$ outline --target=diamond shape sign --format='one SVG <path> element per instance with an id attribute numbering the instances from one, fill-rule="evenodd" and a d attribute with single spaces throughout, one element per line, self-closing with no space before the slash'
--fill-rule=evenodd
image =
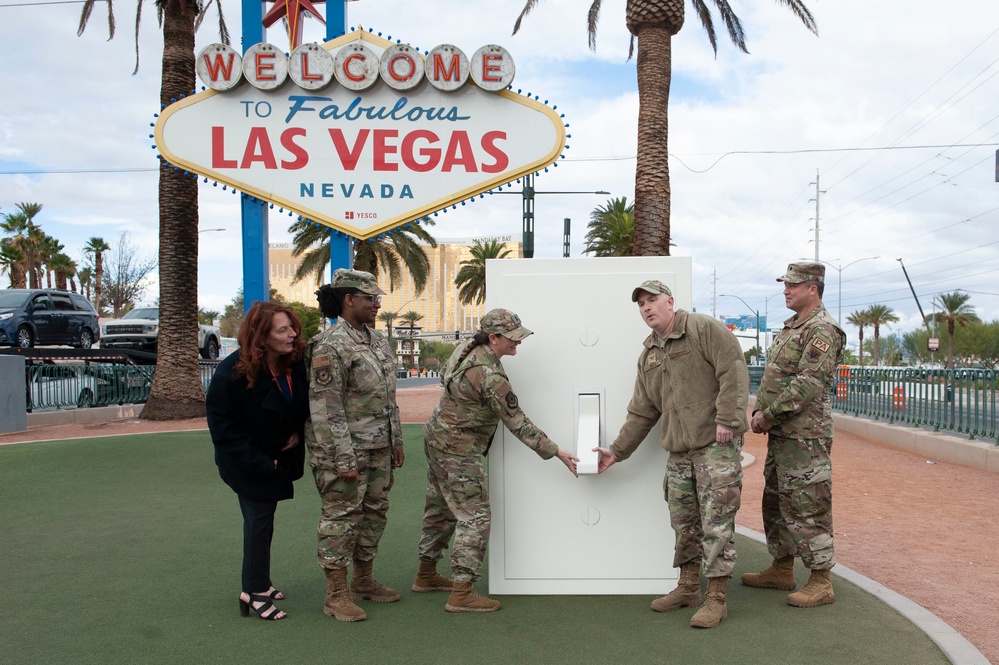
<path id="1" fill-rule="evenodd" d="M 432 63 L 417 52 L 359 30 L 320 46 L 310 45 L 311 57 L 293 51 L 287 68 L 301 77 L 316 50 L 325 49 L 336 66 L 376 80 L 355 85 L 352 77 L 314 89 L 288 81 L 268 89 L 243 82 L 224 90 L 208 90 L 170 105 L 159 115 L 154 134 L 159 152 L 169 163 L 225 184 L 359 239 L 367 239 L 544 168 L 558 159 L 566 140 L 564 121 L 551 107 L 505 89 L 492 93 L 474 75 L 466 84 L 436 87 L 426 78 L 404 90 L 383 80 L 400 72 L 431 70 Z M 347 69 L 360 51 L 380 57 L 394 47 L 410 68 L 381 64 L 382 78 L 376 72 Z M 241 69 L 253 73 L 248 52 Z"/>

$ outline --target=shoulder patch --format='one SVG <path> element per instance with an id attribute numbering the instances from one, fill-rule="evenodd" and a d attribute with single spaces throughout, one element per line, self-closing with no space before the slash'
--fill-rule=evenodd
<path id="1" fill-rule="evenodd" d="M 314 375 L 316 384 L 322 386 L 326 386 L 330 384 L 332 380 L 332 375 L 328 366 L 324 367 L 316 368 Z"/>
<path id="2" fill-rule="evenodd" d="M 514 392 L 512 390 L 506 394 L 505 399 L 507 407 L 511 409 L 517 409 L 519 404 L 518 399 Z"/>
<path id="3" fill-rule="evenodd" d="M 321 354 L 313 357 L 311 365 L 312 368 L 328 367 L 330 364 L 330 356 L 327 354 Z"/>
<path id="4" fill-rule="evenodd" d="M 815 338 L 812 343 L 812 345 L 822 352 L 828 352 L 831 347 L 829 343 L 819 338 Z"/>

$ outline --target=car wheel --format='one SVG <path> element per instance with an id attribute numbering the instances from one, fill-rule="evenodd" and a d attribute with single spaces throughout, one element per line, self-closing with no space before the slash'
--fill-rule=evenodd
<path id="1" fill-rule="evenodd" d="M 80 394 L 77 403 L 77 408 L 91 408 L 94 404 L 94 394 L 89 388 L 85 388 Z"/>
<path id="2" fill-rule="evenodd" d="M 93 335 L 89 329 L 84 329 L 81 333 L 79 342 L 77 347 L 84 349 L 91 349 L 93 345 Z"/>
<path id="3" fill-rule="evenodd" d="M 213 360 L 217 360 L 219 353 L 219 346 L 217 340 L 211 337 L 205 347 L 201 351 L 201 355 L 204 359 Z"/>
<path id="4" fill-rule="evenodd" d="M 34 337 L 30 328 L 25 325 L 21 325 L 17 330 L 15 334 L 16 345 L 20 348 L 26 349 L 34 347 Z"/>

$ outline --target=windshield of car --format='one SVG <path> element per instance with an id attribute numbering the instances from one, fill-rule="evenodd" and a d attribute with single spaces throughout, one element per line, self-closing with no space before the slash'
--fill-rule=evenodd
<path id="1" fill-rule="evenodd" d="M 27 299 L 31 294 L 30 292 L 20 291 L 0 291 L 0 308 L 16 308 L 22 306 Z"/>
<path id="2" fill-rule="evenodd" d="M 142 319 L 157 320 L 159 317 L 158 308 L 138 308 L 132 310 L 124 315 L 122 319 Z"/>

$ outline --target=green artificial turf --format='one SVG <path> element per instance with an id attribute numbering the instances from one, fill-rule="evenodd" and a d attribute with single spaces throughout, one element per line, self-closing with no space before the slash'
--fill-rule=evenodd
<path id="1" fill-rule="evenodd" d="M 239 617 L 237 604 L 241 550 L 241 520 L 236 496 L 217 478 L 208 432 L 154 434 L 3 446 L 0 451 L 0 664 L 251 663 L 428 663 L 768 663 L 918 664 L 948 662 L 930 639 L 886 605 L 842 580 L 836 580 L 837 603 L 805 611 L 784 604 L 785 592 L 749 589 L 733 582 L 728 590 L 729 618 L 712 630 L 695 630 L 687 625 L 694 608 L 662 615 L 648 609 L 652 596 L 502 596 L 503 608 L 494 614 L 449 614 L 443 611 L 446 594 L 416 594 L 409 590 L 414 577 L 426 469 L 419 426 L 405 426 L 407 465 L 398 471 L 387 528 L 374 569 L 380 581 L 403 591 L 402 601 L 388 605 L 361 601 L 369 620 L 352 624 L 340 623 L 322 613 L 325 579 L 315 560 L 315 531 L 320 505 L 309 471 L 296 485 L 296 499 L 278 504 L 271 576 L 288 597 L 278 605 L 290 615 L 277 623 Z M 737 573 L 764 568 L 769 560 L 762 545 L 739 537 Z"/>

